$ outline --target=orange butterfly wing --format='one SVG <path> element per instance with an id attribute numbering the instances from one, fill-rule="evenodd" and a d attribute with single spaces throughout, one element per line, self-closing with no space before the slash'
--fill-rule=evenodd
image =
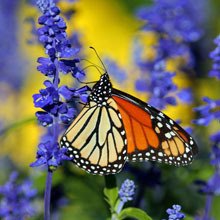
<path id="1" fill-rule="evenodd" d="M 120 112 L 126 133 L 127 141 L 128 141 L 127 146 L 128 158 L 132 161 L 138 161 L 149 160 L 167 163 L 168 164 L 173 164 L 178 166 L 182 165 L 186 165 L 191 163 L 194 155 L 197 154 L 197 147 L 194 141 L 191 136 L 186 133 L 180 126 L 167 116 L 149 105 L 134 97 L 119 90 L 113 89 L 112 94 L 113 98 L 117 104 Z"/>

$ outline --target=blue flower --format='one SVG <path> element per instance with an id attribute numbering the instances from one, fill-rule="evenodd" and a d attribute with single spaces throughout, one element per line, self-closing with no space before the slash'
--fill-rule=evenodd
<path id="1" fill-rule="evenodd" d="M 0 186 L 0 194 L 2 197 L 0 201 L 0 218 L 3 219 L 13 220 L 16 219 L 24 220 L 36 214 L 36 209 L 33 205 L 33 202 L 32 202 L 35 197 L 37 192 L 36 189 L 33 189 L 31 180 L 24 180 L 24 182 L 19 184 L 17 182 L 18 177 L 18 173 L 17 172 L 13 172 L 10 176 L 9 180 L 5 184 L 5 185 Z"/>
<path id="2" fill-rule="evenodd" d="M 185 103 L 190 104 L 191 104 L 193 99 L 192 94 L 192 90 L 189 88 L 185 88 L 183 89 L 179 91 L 178 91 L 177 95 L 179 99 Z"/>
<path id="3" fill-rule="evenodd" d="M 203 97 L 203 101 L 207 103 L 208 104 L 204 105 L 194 108 L 195 111 L 199 113 L 200 117 L 199 119 L 193 120 L 194 123 L 198 125 L 204 125 L 206 126 L 211 122 L 216 119 L 216 120 L 220 120 L 220 111 L 218 110 L 217 110 L 220 105 L 220 100 L 215 100 L 211 99 L 208 97 Z"/>
<path id="4" fill-rule="evenodd" d="M 69 58 L 77 54 L 80 51 L 76 48 L 72 48 L 65 31 L 66 29 L 66 25 L 63 19 L 59 15 L 60 11 L 58 7 L 56 7 L 52 0 L 51 1 L 47 0 L 49 1 L 44 1 L 43 6 L 39 4 L 40 9 L 42 10 L 44 14 L 38 19 L 38 23 L 43 26 L 42 28 L 38 29 L 39 38 L 40 42 L 42 42 L 46 50 L 46 52 L 53 61 L 56 58 Z"/>
<path id="5" fill-rule="evenodd" d="M 39 40 L 44 46 L 47 57 L 39 57 L 38 62 L 39 64 L 37 68 L 43 74 L 49 78 L 44 81 L 45 88 L 40 90 L 38 94 L 34 94 L 33 97 L 34 104 L 36 108 L 41 108 L 41 110 L 36 112 L 36 116 L 41 125 L 49 129 L 44 141 L 39 144 L 35 163 L 31 163 L 31 167 L 45 165 L 49 167 L 57 167 L 61 164 L 63 160 L 69 160 L 70 158 L 66 156 L 66 149 L 59 149 L 58 138 L 60 130 L 60 124 L 67 124 L 71 122 L 76 115 L 77 112 L 74 105 L 66 103 L 69 99 L 78 98 L 85 99 L 87 87 L 77 89 L 73 88 L 69 88 L 64 86 L 60 87 L 60 74 L 70 74 L 77 79 L 84 77 L 84 73 L 79 66 L 80 59 L 76 57 L 80 48 L 72 47 L 66 33 L 66 24 L 64 20 L 60 15 L 60 10 L 56 5 L 54 0 L 38 0 L 37 4 L 43 14 L 39 17 L 38 22 L 41 27 L 37 30 Z"/>
<path id="6" fill-rule="evenodd" d="M 119 197 L 122 202 L 125 203 L 125 202 L 133 200 L 133 199 L 135 192 L 135 186 L 134 181 L 127 179 L 122 183 L 120 190 L 119 191 Z"/>
<path id="7" fill-rule="evenodd" d="M 126 80 L 127 76 L 126 72 L 122 68 L 121 69 L 117 63 L 109 58 L 105 58 L 104 61 L 105 64 L 108 70 L 108 71 L 112 77 L 116 79 L 118 83 L 121 83 Z"/>
<path id="8" fill-rule="evenodd" d="M 169 58 L 178 57 L 180 56 L 189 57 L 189 60 L 187 64 L 189 67 L 193 63 L 192 60 L 193 59 L 191 53 L 190 46 L 185 43 L 181 41 L 177 41 L 171 38 L 165 38 L 165 39 L 161 37 L 158 42 L 158 43 L 155 47 L 157 54 L 156 60 L 164 59 Z"/>
<path id="9" fill-rule="evenodd" d="M 201 180 L 197 180 L 196 179 L 195 184 L 199 186 L 199 192 L 205 194 L 209 195 L 213 195 L 217 196 L 220 195 L 220 186 L 219 184 L 220 180 L 220 176 L 219 169 L 217 169 L 217 170 L 208 180 L 208 181 Z"/>
<path id="10" fill-rule="evenodd" d="M 179 211 L 181 211 L 181 206 L 179 205 L 173 205 L 172 208 L 167 209 L 167 214 L 169 214 L 169 220 L 177 220 L 184 219 L 185 217 L 185 215 Z"/>
<path id="11" fill-rule="evenodd" d="M 53 122 L 53 118 L 49 113 L 41 111 L 37 111 L 35 114 L 37 118 L 39 123 L 43 126 L 45 127 L 50 126 Z"/>
<path id="12" fill-rule="evenodd" d="M 59 100 L 59 95 L 57 90 L 52 86 L 50 86 L 45 89 L 41 89 L 39 94 L 34 94 L 33 96 L 35 107 L 40 107 L 38 108 L 46 109 L 55 104 L 58 104 Z"/>
<path id="13" fill-rule="evenodd" d="M 220 34 L 214 41 L 214 43 L 218 46 L 210 53 L 210 57 L 213 61 L 212 69 L 209 73 L 209 76 L 212 77 L 217 77 L 215 78 L 220 79 Z"/>
<path id="14" fill-rule="evenodd" d="M 1 72 L 0 77 L 0 81 L 8 84 L 12 87 L 19 90 L 22 86 L 25 75 L 28 71 L 26 70 L 27 64 L 26 66 L 27 59 L 26 61 L 21 51 L 20 47 L 19 28 L 19 24 L 17 21 L 17 13 L 20 7 L 20 1 L 16 1 L 0 0 L 0 34 L 1 32 L 0 38 L 1 46 L 0 55 L 1 59 L 0 60 Z"/>
<path id="15" fill-rule="evenodd" d="M 67 60 L 61 59 L 59 63 L 59 67 L 62 72 L 62 73 L 66 74 L 67 73 L 71 73 L 74 78 L 78 79 L 82 79 L 85 75 L 85 73 L 81 70 L 79 69 L 77 65 L 80 61 L 79 59 Z"/>
<path id="16" fill-rule="evenodd" d="M 36 161 L 31 164 L 31 167 L 46 165 L 49 167 L 57 167 L 62 164 L 62 163 L 64 160 L 68 160 L 72 159 L 66 156 L 67 149 L 65 148 L 59 148 L 59 144 L 57 143 L 53 143 L 52 141 L 48 140 L 47 142 L 43 142 L 39 144 L 37 153 L 37 157 Z"/>
<path id="17" fill-rule="evenodd" d="M 165 71 L 165 65 L 163 61 L 160 61 L 154 65 L 154 67 L 151 73 L 149 73 L 151 77 L 145 80 L 142 78 L 138 79 L 136 83 L 136 89 L 142 91 L 147 91 L 150 95 L 148 103 L 160 109 L 164 109 L 165 108 L 167 104 L 174 105 L 176 105 L 176 100 L 175 96 L 171 95 L 172 94 L 177 91 L 177 86 L 173 84 L 173 78 L 175 75 L 175 73 L 173 73 Z"/>
<path id="18" fill-rule="evenodd" d="M 217 132 L 213 134 L 210 137 L 210 139 L 213 143 L 212 149 L 211 160 L 211 165 L 218 167 L 216 168 L 220 167 L 220 132 Z"/>
<path id="19" fill-rule="evenodd" d="M 52 62 L 50 58 L 47 58 L 42 57 L 38 58 L 38 63 L 40 63 L 40 64 L 37 68 L 37 70 L 44 74 L 45 76 L 54 77 L 56 73 L 56 67 L 54 63 Z"/>
<path id="20" fill-rule="evenodd" d="M 195 15 L 199 14 L 200 8 L 205 5 L 199 3 L 195 8 L 193 0 L 185 0 L 181 1 L 177 0 L 155 0 L 153 4 L 147 7 L 143 7 L 137 12 L 137 16 L 147 22 L 142 29 L 144 32 L 153 32 L 157 34 L 158 39 L 157 44 L 152 47 L 156 53 L 153 60 L 145 60 L 142 55 L 143 51 L 143 44 L 140 40 L 136 39 L 135 44 L 134 59 L 136 64 L 140 70 L 141 76 L 136 82 L 136 88 L 140 91 L 145 91 L 149 93 L 149 103 L 160 109 L 164 109 L 168 105 L 177 105 L 177 98 L 182 102 L 191 103 L 192 99 L 191 91 L 187 88 L 179 90 L 173 81 L 174 73 L 168 72 L 166 69 L 166 64 L 168 60 L 177 57 L 181 57 L 184 62 L 178 68 L 182 70 L 185 66 L 190 67 L 194 64 L 194 56 L 192 55 L 190 43 L 197 41 L 201 38 L 203 32 L 200 27 L 200 25 L 203 19 L 202 17 L 199 18 Z"/>
<path id="21" fill-rule="evenodd" d="M 147 8 L 142 8 L 137 12 L 138 17 L 142 19 L 147 21 L 145 28 L 147 30 L 151 30 L 156 31 L 159 33 L 166 33 L 169 37 L 183 40 L 187 42 L 192 42 L 198 40 L 201 36 L 202 32 L 198 25 L 201 21 L 201 17 L 197 17 L 199 11 L 199 7 L 194 7 L 194 2 L 190 0 L 181 0 L 183 1 L 175 0 L 155 0 L 153 5 Z"/>
<path id="22" fill-rule="evenodd" d="M 215 170 L 214 174 L 206 181 L 202 180 L 198 180 L 194 182 L 199 186 L 199 192 L 206 194 L 206 204 L 202 218 L 198 217 L 195 219 L 214 219 L 209 215 L 211 215 L 212 201 L 214 196 L 220 195 L 220 188 L 219 184 L 220 180 L 220 133 L 219 131 L 209 136 L 212 143 L 212 150 L 211 154 L 210 163 L 214 166 Z M 216 120 L 220 121 L 220 109 L 219 111 L 220 104 L 220 100 L 215 100 L 208 97 L 203 97 L 203 101 L 207 104 L 198 107 L 194 110 L 199 113 L 199 118 L 193 121 L 194 123 L 199 125 L 208 126 L 212 121 Z M 220 35 L 214 41 L 217 46 L 215 50 L 210 53 L 210 56 L 213 60 L 213 64 L 212 69 L 209 73 L 209 77 L 215 77 L 220 78 L 219 72 L 220 56 Z"/>
<path id="23" fill-rule="evenodd" d="M 43 13 L 50 7 L 55 6 L 54 1 L 52 0 L 37 0 L 36 3 L 39 8 Z"/>
<path id="24" fill-rule="evenodd" d="M 89 96 L 87 92 L 90 91 L 90 88 L 87 86 L 82 87 L 78 89 L 72 88 L 70 88 L 66 86 L 61 86 L 59 89 L 59 94 L 63 96 L 67 101 L 70 101 L 77 97 L 81 99 L 82 102 L 87 103 L 88 97 Z"/>

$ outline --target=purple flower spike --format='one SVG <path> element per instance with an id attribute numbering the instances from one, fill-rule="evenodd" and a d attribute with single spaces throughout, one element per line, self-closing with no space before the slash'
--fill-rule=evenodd
<path id="1" fill-rule="evenodd" d="M 201 17 L 196 17 L 200 7 L 193 6 L 194 2 L 190 0 L 181 0 L 183 1 L 175 0 L 156 0 L 152 6 L 147 8 L 142 8 L 138 11 L 137 15 L 140 19 L 148 21 L 145 27 L 146 30 L 155 30 L 160 33 L 165 33 L 172 38 L 178 38 L 182 39 L 187 42 L 192 42 L 198 40 L 201 36 L 202 32 L 200 28 L 199 29 L 198 24 L 202 20 Z"/>
<path id="2" fill-rule="evenodd" d="M 218 46 L 210 53 L 210 57 L 213 61 L 212 69 L 209 73 L 210 78 L 211 77 L 216 77 L 219 81 L 220 79 L 220 34 L 214 41 L 214 43 Z"/>
<path id="3" fill-rule="evenodd" d="M 125 203 L 125 202 L 133 200 L 133 199 L 135 192 L 135 186 L 134 181 L 127 179 L 123 182 L 123 183 L 119 191 L 119 196 L 121 201 Z"/>
<path id="4" fill-rule="evenodd" d="M 38 0 L 37 4 L 42 13 L 38 20 L 39 25 L 41 26 L 37 31 L 38 36 L 40 41 L 44 46 L 47 57 L 38 57 L 38 64 L 37 70 L 49 78 L 44 82 L 45 88 L 40 90 L 38 94 L 33 94 L 33 101 L 36 108 L 41 108 L 41 110 L 36 112 L 36 116 L 40 124 L 45 127 L 52 130 L 48 131 L 47 140 L 38 145 L 37 158 L 35 162 L 30 165 L 33 166 L 39 166 L 44 165 L 56 167 L 60 165 L 63 160 L 69 160 L 69 158 L 65 156 L 65 150 L 59 148 L 58 141 L 58 137 L 60 129 L 60 124 L 66 124 L 71 122 L 76 115 L 77 111 L 73 106 L 69 106 L 65 101 L 69 99 L 78 98 L 85 99 L 86 93 L 86 87 L 78 89 L 74 89 L 65 87 L 59 87 L 61 73 L 65 74 L 69 74 L 78 79 L 84 77 L 84 72 L 79 67 L 80 59 L 76 56 L 79 51 L 79 48 L 73 48 L 71 45 L 66 33 L 66 24 L 64 20 L 60 15 L 60 10 L 56 5 L 54 0 Z"/>
<path id="5" fill-rule="evenodd" d="M 136 82 L 136 89 L 140 91 L 146 91 L 149 95 L 149 103 L 154 106 L 160 109 L 164 109 L 168 105 L 177 105 L 177 99 L 182 102 L 188 104 L 192 102 L 192 97 L 191 92 L 187 87 L 182 90 L 179 90 L 173 81 L 174 73 L 168 72 L 166 66 L 169 59 L 181 58 L 185 61 L 177 68 L 180 70 L 191 67 L 194 63 L 194 57 L 192 52 L 190 43 L 198 41 L 201 37 L 203 32 L 200 27 L 203 20 L 202 16 L 196 17 L 200 13 L 201 7 L 204 7 L 204 2 L 202 1 L 195 7 L 194 1 L 190 0 L 185 0 L 181 1 L 177 0 L 155 0 L 151 6 L 143 7 L 137 12 L 137 16 L 146 23 L 142 29 L 143 33 L 148 32 L 155 32 L 158 38 L 156 45 L 151 48 L 155 50 L 155 55 L 153 60 L 149 60 L 145 59 L 144 46 L 141 39 L 137 38 L 134 45 L 134 59 L 136 64 L 140 70 L 140 77 Z"/>
<path id="6" fill-rule="evenodd" d="M 37 193 L 36 189 L 32 189 L 32 182 L 29 180 L 24 180 L 24 182 L 19 184 L 17 182 L 18 177 L 18 173 L 17 172 L 13 172 L 10 176 L 10 177 L 8 181 L 5 185 L 0 186 L 0 194 L 2 198 L 1 197 L 0 204 L 0 218 L 3 219 L 13 220 L 15 219 L 24 220 L 35 215 L 36 213 L 36 207 L 35 209 L 32 202 L 35 197 Z"/>
<path id="7" fill-rule="evenodd" d="M 195 111 L 199 113 L 200 117 L 199 119 L 193 120 L 193 121 L 195 124 L 207 126 L 211 121 L 216 120 L 220 120 L 220 111 L 218 110 L 217 110 L 220 105 L 220 100 L 213 100 L 207 97 L 205 97 L 204 96 L 203 101 L 207 103 L 208 104 L 204 105 L 194 108 Z"/>
<path id="8" fill-rule="evenodd" d="M 32 162 L 31 167 L 41 166 L 42 165 L 46 165 L 49 167 L 58 167 L 60 164 L 61 166 L 62 161 L 66 160 L 70 160 L 72 158 L 67 157 L 65 154 L 67 150 L 66 148 L 59 148 L 58 143 L 53 144 L 51 141 L 47 141 L 49 142 L 40 143 L 38 147 L 37 155 L 37 159 L 33 164 Z"/>
<path id="9" fill-rule="evenodd" d="M 181 211 L 181 206 L 179 205 L 173 205 L 172 208 L 167 209 L 167 214 L 169 214 L 169 220 L 180 220 L 185 218 L 185 215 L 179 211 Z"/>

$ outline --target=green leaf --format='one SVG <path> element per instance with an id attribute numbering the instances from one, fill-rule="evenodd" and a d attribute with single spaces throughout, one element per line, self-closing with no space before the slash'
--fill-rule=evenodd
<path id="1" fill-rule="evenodd" d="M 109 188 L 111 189 L 107 188 L 104 188 L 104 194 L 106 198 L 106 200 L 110 206 L 112 210 L 113 210 L 116 203 L 118 199 L 118 188 L 116 187 L 114 188 Z"/>
<path id="2" fill-rule="evenodd" d="M 60 183 L 60 187 L 62 187 L 64 194 L 69 201 L 67 205 L 61 209 L 59 213 L 60 215 L 59 219 L 66 220 L 80 219 L 81 220 L 89 220 L 93 219 L 98 220 L 102 220 L 107 218 L 110 212 L 106 209 L 106 205 L 103 199 L 103 194 L 101 189 L 103 185 L 102 177 L 85 174 L 80 171 L 82 173 L 80 175 L 73 173 L 71 176 L 69 172 L 65 177 L 65 172 L 62 183 Z M 57 175 L 58 169 L 55 173 L 55 178 Z"/>
<path id="3" fill-rule="evenodd" d="M 134 218 L 140 220 L 152 220 L 152 219 L 150 216 L 149 217 L 147 213 L 140 209 L 136 208 L 126 208 L 122 210 L 118 216 L 118 219 L 120 220 L 125 219 L 129 217 Z"/>

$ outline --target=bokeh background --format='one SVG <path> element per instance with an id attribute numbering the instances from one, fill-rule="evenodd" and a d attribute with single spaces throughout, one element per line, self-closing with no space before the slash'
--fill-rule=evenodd
<path id="1" fill-rule="evenodd" d="M 38 213 L 33 219 L 42 219 L 43 201 L 43 195 L 45 184 L 45 173 L 43 169 L 34 169 L 29 166 L 35 159 L 38 142 L 46 129 L 39 126 L 35 117 L 36 109 L 33 104 L 32 97 L 40 89 L 45 78 L 36 70 L 38 57 L 44 56 L 44 50 L 37 40 L 35 29 L 40 13 L 33 1 L 21 0 L 14 1 L 0 0 L 0 7 L 0 65 L 1 69 L 0 78 L 0 184 L 4 184 L 13 170 L 17 170 L 20 174 L 20 179 L 28 177 L 32 179 L 34 186 L 38 191 L 35 201 Z M 219 122 L 213 123 L 207 127 L 200 127 L 192 125 L 191 120 L 197 118 L 192 108 L 202 104 L 201 97 L 206 96 L 219 99 L 220 90 L 219 81 L 208 77 L 208 72 L 211 68 L 211 61 L 208 54 L 214 49 L 213 39 L 220 33 L 220 2 L 216 0 L 207 0 L 204 7 L 198 13 L 203 16 L 202 29 L 204 34 L 199 41 L 191 45 L 195 60 L 195 64 L 192 70 L 193 74 L 177 74 L 174 80 L 180 87 L 191 87 L 193 92 L 194 100 L 191 105 L 182 104 L 174 107 L 169 107 L 164 110 L 168 115 L 175 119 L 181 120 L 184 126 L 191 126 L 195 129 L 193 134 L 198 143 L 200 152 L 194 163 L 190 167 L 177 168 L 164 165 L 145 163 L 141 164 L 135 163 L 126 167 L 124 171 L 117 175 L 119 186 L 125 178 L 133 178 L 137 185 L 137 194 L 135 200 L 127 205 L 134 205 L 140 207 L 155 219 L 166 218 L 165 210 L 173 204 L 181 204 L 185 213 L 192 219 L 204 211 L 206 196 L 198 192 L 198 187 L 193 183 L 197 180 L 207 180 L 213 175 L 214 169 L 210 164 L 211 145 L 208 136 L 219 129 Z M 133 63 L 134 51 L 134 43 L 136 39 L 141 40 L 147 52 L 142 55 L 150 59 L 155 55 L 152 46 L 157 42 L 157 36 L 153 33 L 144 33 L 140 30 L 144 23 L 134 15 L 139 7 L 154 4 L 149 0 L 131 0 L 125 1 L 111 0 L 107 1 L 97 0 L 91 1 L 87 0 L 69 1 L 60 0 L 58 4 L 67 23 L 67 29 L 68 35 L 77 34 L 79 40 L 82 47 L 81 52 L 82 56 L 94 63 L 100 65 L 99 61 L 89 46 L 93 46 L 107 65 L 111 69 L 110 61 L 114 61 L 123 71 L 119 73 L 109 72 L 115 87 L 132 94 L 146 101 L 148 97 L 146 92 L 136 91 L 135 82 L 140 76 Z M 99 176 L 92 176 L 80 170 L 70 163 L 66 163 L 55 172 L 53 181 L 52 198 L 53 219 L 79 219 L 83 220 L 96 219 L 106 219 L 109 212 L 103 196 L 104 178 Z M 220 199 L 216 196 L 213 203 L 212 214 L 216 220 L 220 218 Z M 85 80 L 93 81 L 98 79 L 99 74 L 96 70 L 88 69 Z M 170 60 L 170 70 L 176 71 L 178 61 Z M 195 7 L 201 0 L 195 0 Z"/>

